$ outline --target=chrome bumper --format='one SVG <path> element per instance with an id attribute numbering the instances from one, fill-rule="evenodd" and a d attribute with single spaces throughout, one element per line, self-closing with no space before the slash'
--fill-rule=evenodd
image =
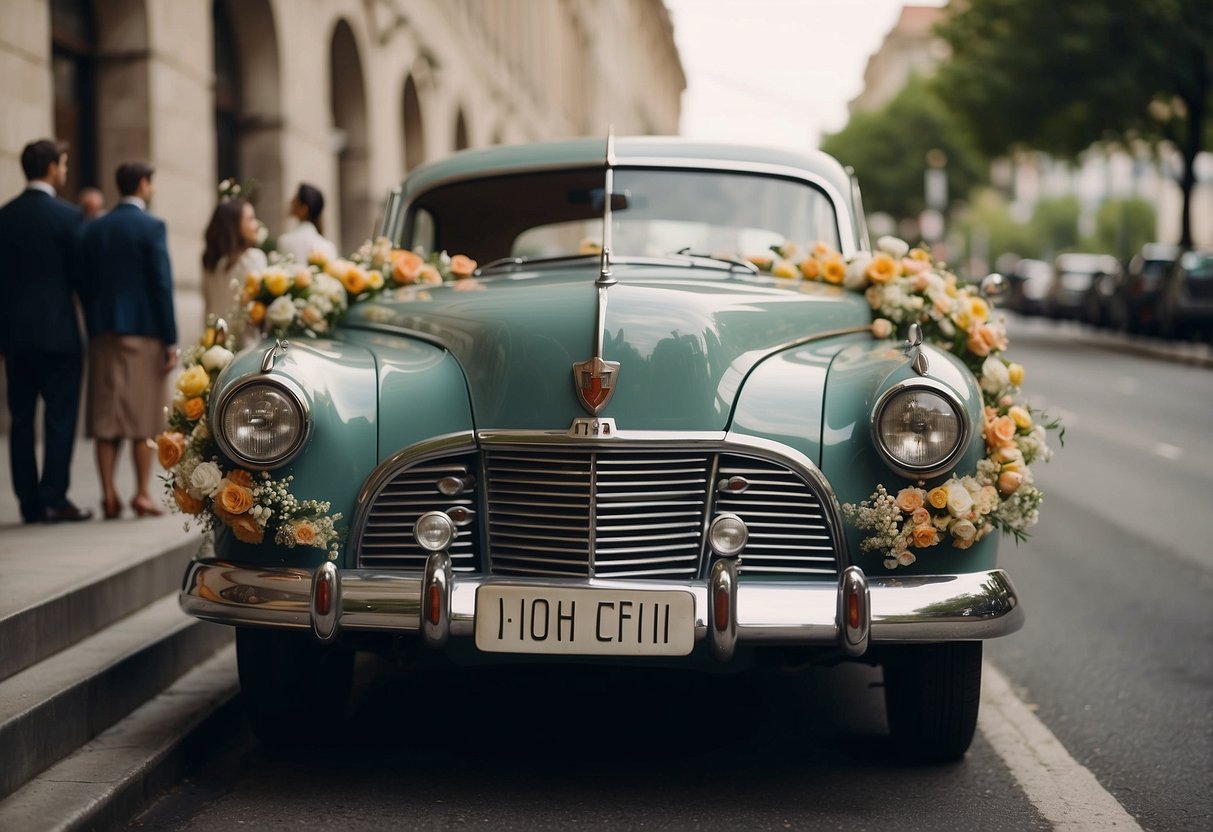
<path id="1" fill-rule="evenodd" d="M 735 643 L 836 646 L 851 655 L 861 655 L 869 645 L 987 639 L 1013 633 L 1023 625 L 1023 612 L 1010 577 L 1001 569 L 969 574 L 870 578 L 855 566 L 847 569 L 836 584 L 813 582 L 738 582 L 734 562 L 716 561 L 708 581 L 683 582 L 528 579 L 452 574 L 444 555 L 433 555 L 424 573 L 392 573 L 365 569 L 339 570 L 329 562 L 313 571 L 288 567 L 256 568 L 212 560 L 192 562 L 179 597 L 183 611 L 198 618 L 226 624 L 311 630 L 323 642 L 345 631 L 416 632 L 431 646 L 441 646 L 450 637 L 474 637 L 476 588 L 486 584 L 687 591 L 694 596 L 696 642 L 707 641 L 717 659 L 730 659 Z"/>

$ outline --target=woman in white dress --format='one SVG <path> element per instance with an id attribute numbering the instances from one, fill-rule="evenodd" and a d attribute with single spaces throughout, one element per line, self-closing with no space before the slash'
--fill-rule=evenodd
<path id="1" fill-rule="evenodd" d="M 240 308 L 239 296 L 248 274 L 263 271 L 267 266 L 267 256 L 256 246 L 260 229 L 252 204 L 245 199 L 235 198 L 220 203 L 215 209 L 205 233 L 205 246 L 202 258 L 205 315 L 213 314 L 226 319 L 232 328 L 239 329 L 243 322 L 243 312 Z"/>
<path id="2" fill-rule="evenodd" d="M 336 257 L 336 246 L 322 235 L 322 215 L 325 203 L 321 190 L 302 182 L 288 208 L 290 215 L 299 222 L 295 228 L 279 236 L 276 246 L 280 253 L 291 256 L 297 264 L 307 264 L 309 256 L 314 252 L 321 253 L 327 260 Z"/>

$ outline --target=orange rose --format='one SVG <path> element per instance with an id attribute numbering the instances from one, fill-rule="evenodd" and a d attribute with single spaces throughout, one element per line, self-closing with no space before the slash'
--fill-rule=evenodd
<path id="1" fill-rule="evenodd" d="M 937 544 L 939 540 L 938 532 L 934 526 L 928 525 L 915 527 L 911 532 L 912 545 L 918 548 L 925 548 Z"/>
<path id="2" fill-rule="evenodd" d="M 191 495 L 187 490 L 183 489 L 178 486 L 174 486 L 173 491 L 173 497 L 179 509 L 186 514 L 197 515 L 202 511 L 204 504 L 202 500 Z"/>
<path id="3" fill-rule="evenodd" d="M 167 470 L 175 466 L 182 458 L 185 448 L 184 436 L 179 432 L 163 432 L 155 438 L 160 465 Z"/>
<path id="4" fill-rule="evenodd" d="M 412 284 L 418 282 L 424 262 L 420 256 L 408 250 L 399 250 L 392 253 L 392 277 L 398 284 Z"/>
<path id="5" fill-rule="evenodd" d="M 932 521 L 930 513 L 924 506 L 913 511 L 911 517 L 911 521 L 914 526 L 923 526 L 930 525 Z"/>
<path id="6" fill-rule="evenodd" d="M 226 479 L 213 499 L 222 507 L 225 512 L 231 515 L 238 515 L 246 513 L 255 503 L 250 489 L 236 484 Z"/>
<path id="7" fill-rule="evenodd" d="M 477 266 L 477 262 L 466 256 L 458 254 L 451 257 L 449 268 L 452 274 L 458 279 L 469 277 L 473 274 Z"/>
<path id="8" fill-rule="evenodd" d="M 264 538 L 264 530 L 252 516 L 245 514 L 224 518 L 236 538 L 242 542 L 252 544 L 261 544 Z"/>
<path id="9" fill-rule="evenodd" d="M 808 257 L 801 261 L 799 268 L 803 277 L 809 280 L 816 280 L 821 278 L 822 274 L 821 263 L 816 259 L 812 257 Z"/>
<path id="10" fill-rule="evenodd" d="M 308 289 L 312 284 L 312 273 L 307 267 L 298 267 L 294 273 L 294 287 L 301 289 Z"/>
<path id="11" fill-rule="evenodd" d="M 251 488 L 252 482 L 252 476 L 250 472 L 242 469 L 234 469 L 226 474 L 226 479 L 233 484 L 246 488 Z"/>
<path id="12" fill-rule="evenodd" d="M 186 418 L 190 421 L 196 421 L 200 419 L 205 411 L 205 401 L 200 397 L 193 397 L 185 400 L 183 404 L 182 411 Z"/>
<path id="13" fill-rule="evenodd" d="M 266 309 L 265 305 L 258 301 L 254 301 L 248 308 L 248 318 L 250 323 L 258 326 L 265 320 Z"/>
<path id="14" fill-rule="evenodd" d="M 314 525 L 310 521 L 302 520 L 295 523 L 292 527 L 291 531 L 294 541 L 297 545 L 308 546 L 312 546 L 316 545 L 317 535 L 317 531 Z"/>
<path id="15" fill-rule="evenodd" d="M 1023 483 L 1024 477 L 1021 472 L 1012 470 L 1006 470 L 999 475 L 997 489 L 1004 496 L 1008 496 L 1014 493 Z"/>
<path id="16" fill-rule="evenodd" d="M 829 245 L 820 241 L 816 241 L 810 250 L 815 257 L 823 258 L 838 254 Z"/>
<path id="17" fill-rule="evenodd" d="M 897 495 L 896 500 L 897 507 L 904 513 L 910 514 L 923 507 L 927 496 L 923 489 L 917 488 L 910 487 L 902 489 Z"/>
<path id="18" fill-rule="evenodd" d="M 1017 429 L 1015 422 L 1010 416 L 999 416 L 987 423 L 985 432 L 988 448 L 998 448 L 1007 446 L 1013 442 Z"/>

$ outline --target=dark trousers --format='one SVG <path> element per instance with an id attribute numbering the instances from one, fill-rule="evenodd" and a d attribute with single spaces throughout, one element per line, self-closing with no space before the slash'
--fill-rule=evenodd
<path id="1" fill-rule="evenodd" d="M 11 477 L 24 520 L 29 523 L 39 519 L 43 509 L 66 506 L 78 414 L 83 363 L 81 354 L 33 353 L 10 353 L 5 356 L 8 406 L 11 414 L 10 445 Z M 38 397 L 43 399 L 44 411 L 43 427 L 44 453 L 42 472 L 39 477 L 35 449 L 35 408 Z"/>

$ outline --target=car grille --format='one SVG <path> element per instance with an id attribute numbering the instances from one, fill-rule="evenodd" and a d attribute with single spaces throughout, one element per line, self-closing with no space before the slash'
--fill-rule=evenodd
<path id="1" fill-rule="evenodd" d="M 365 568 L 423 568 L 427 554 L 413 541 L 412 525 L 423 512 L 459 505 L 472 518 L 460 531 L 450 553 L 455 571 L 485 571 L 506 576 L 689 579 L 702 576 L 706 562 L 705 533 L 711 518 L 723 513 L 737 514 L 747 525 L 750 537 L 741 559 L 741 574 L 783 576 L 837 575 L 837 541 L 829 516 L 813 487 L 791 468 L 772 459 L 729 452 L 636 448 L 588 449 L 571 445 L 535 445 L 487 446 L 480 455 L 428 461 L 394 472 L 375 498 L 360 538 L 359 565 Z M 459 498 L 443 498 L 435 486 L 442 477 L 465 478 L 471 485 Z M 482 510 L 483 525 L 474 521 Z"/>

